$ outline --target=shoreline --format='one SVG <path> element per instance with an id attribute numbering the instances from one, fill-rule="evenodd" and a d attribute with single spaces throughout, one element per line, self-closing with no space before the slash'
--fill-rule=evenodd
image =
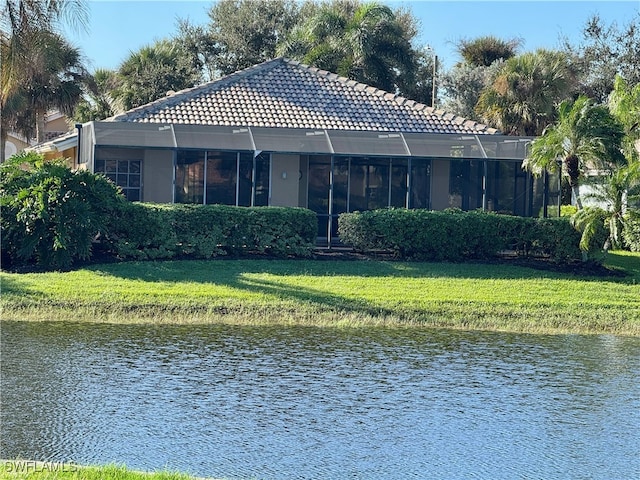
<path id="1" fill-rule="evenodd" d="M 621 252 L 611 256 L 612 267 L 620 274 L 611 277 L 585 276 L 515 265 L 471 263 L 463 264 L 403 262 L 370 259 L 357 261 L 333 260 L 218 259 L 210 261 L 173 261 L 100 264 L 69 272 L 13 273 L 0 272 L 2 321 L 57 321 L 91 323 L 176 325 L 222 324 L 252 326 L 269 325 L 350 328 L 427 328 L 543 334 L 605 334 L 640 336 L 640 255 Z"/>
<path id="2" fill-rule="evenodd" d="M 473 317 L 460 311 L 473 310 L 472 306 L 464 309 L 441 305 L 433 311 L 427 311 L 398 314 L 383 312 L 376 314 L 333 311 L 295 310 L 276 306 L 270 307 L 245 305 L 240 307 L 209 308 L 203 305 L 186 308 L 175 306 L 166 311 L 166 306 L 162 306 L 163 312 L 151 306 L 116 305 L 64 306 L 6 306 L 1 302 L 3 313 L 0 323 L 12 321 L 27 322 L 59 322 L 85 324 L 194 326 L 209 325 L 230 325 L 250 327 L 270 326 L 332 328 L 369 328 L 432 329 L 554 335 L 578 334 L 583 335 L 611 335 L 640 337 L 640 326 L 638 322 L 628 323 L 620 319 L 612 320 L 605 318 L 613 312 L 606 309 L 599 309 L 579 318 L 565 318 L 549 308 L 542 308 L 534 313 L 529 309 L 505 311 L 500 314 L 490 312 L 492 306 L 486 305 Z"/>

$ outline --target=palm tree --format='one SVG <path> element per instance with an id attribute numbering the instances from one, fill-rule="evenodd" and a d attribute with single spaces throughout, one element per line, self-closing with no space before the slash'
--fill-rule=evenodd
<path id="1" fill-rule="evenodd" d="M 114 71 L 103 69 L 97 69 L 93 74 L 92 87 L 85 98 L 80 101 L 76 107 L 73 116 L 74 121 L 83 123 L 96 120 L 102 120 L 117 114 L 125 110 L 121 102 L 111 94 L 117 89 L 118 83 L 118 74 Z"/>
<path id="2" fill-rule="evenodd" d="M 482 91 L 476 107 L 476 112 L 482 120 L 497 127 L 507 134 L 539 136 L 546 126 L 555 120 L 555 107 L 562 101 L 569 98 L 575 82 L 575 73 L 566 54 L 541 49 L 533 53 L 527 53 L 507 59 L 490 85 Z"/>
<path id="3" fill-rule="evenodd" d="M 623 247 L 622 233 L 625 226 L 625 216 L 628 203 L 640 199 L 640 162 L 636 162 L 619 167 L 604 177 L 600 177 L 592 183 L 594 191 L 586 196 L 607 208 L 593 207 L 587 207 L 578 211 L 572 219 L 573 224 L 582 232 L 580 247 L 586 251 L 593 238 L 597 233 L 603 223 L 608 227 L 609 233 L 604 246 L 605 251 L 610 248 L 619 249 Z"/>
<path id="4" fill-rule="evenodd" d="M 457 47 L 458 52 L 464 60 L 464 63 L 472 67 L 476 67 L 480 66 L 487 67 L 499 60 L 506 60 L 515 56 L 518 48 L 522 45 L 522 39 L 513 39 L 506 41 L 493 36 L 484 36 L 471 40 L 462 39 L 458 42 Z"/>
<path id="5" fill-rule="evenodd" d="M 546 128 L 543 134 L 532 142 L 530 153 L 523 163 L 523 168 L 539 175 L 545 170 L 557 172 L 560 167 L 567 177 L 578 207 L 583 208 L 579 192 L 579 184 L 587 169 L 595 169 L 611 171 L 616 167 L 626 163 L 620 149 L 623 136 L 623 128 L 604 105 L 596 105 L 588 97 L 580 96 L 575 102 L 563 101 L 557 109 L 558 119 L 556 123 Z"/>
<path id="6" fill-rule="evenodd" d="M 401 75 L 414 76 L 416 69 L 416 57 L 411 45 L 411 33 L 406 22 L 400 21 L 389 7 L 375 2 L 360 4 L 356 2 L 342 2 L 322 6 L 309 20 L 296 28 L 278 50 L 278 54 L 299 60 L 303 62 L 379 88 L 391 92 L 397 91 L 400 83 L 399 79 Z"/>
<path id="7" fill-rule="evenodd" d="M 25 92 L 20 90 L 33 72 L 32 58 L 35 52 L 42 51 L 49 42 L 51 34 L 62 21 L 76 28 L 82 28 L 87 24 L 88 13 L 86 0 L 5 0 L 0 11 L 0 57 L 2 61 L 0 72 L 0 134 L 0 162 L 4 161 L 5 147 L 7 132 L 6 128 L 10 125 L 23 131 L 29 130 L 29 123 L 25 120 L 28 116 L 24 113 Z"/>
<path id="8" fill-rule="evenodd" d="M 201 73 L 193 65 L 190 58 L 185 52 L 179 42 L 174 42 L 167 40 L 161 40 L 132 53 L 120 66 L 118 70 L 119 81 L 118 86 L 113 92 L 113 97 L 121 102 L 125 110 L 148 103 L 164 96 L 170 91 L 177 91 L 196 85 L 201 78 Z"/>
<path id="9" fill-rule="evenodd" d="M 5 100 L 17 86 L 20 82 L 21 70 L 29 61 L 29 53 L 40 48 L 43 41 L 47 42 L 47 33 L 55 31 L 62 21 L 75 28 L 82 28 L 87 25 L 88 17 L 87 0 L 5 0 L 0 13 L 3 20 L 0 26 L 2 41 L 6 43 L 2 59 L 2 73 L 0 77 L 0 100 Z"/>
<path id="10" fill-rule="evenodd" d="M 611 112 L 616 119 L 623 125 L 624 129 L 623 152 L 629 163 L 633 162 L 640 161 L 640 83 L 632 87 L 623 77 L 617 76 L 614 82 L 614 88 L 609 97 L 608 105 Z"/>
<path id="11" fill-rule="evenodd" d="M 36 138 L 38 142 L 44 141 L 44 124 L 46 112 L 51 109 L 56 108 L 66 115 L 71 117 L 76 106 L 82 98 L 86 87 L 91 80 L 91 76 L 84 67 L 79 49 L 71 46 L 61 35 L 47 31 L 42 37 L 43 41 L 39 50 L 30 52 L 28 65 L 25 69 L 25 77 L 18 87 L 22 95 L 27 98 L 27 110 L 35 121 L 35 128 Z"/>

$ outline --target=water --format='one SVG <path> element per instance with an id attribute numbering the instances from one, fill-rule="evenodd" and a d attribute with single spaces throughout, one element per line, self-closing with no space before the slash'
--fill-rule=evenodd
<path id="1" fill-rule="evenodd" d="M 338 329 L 212 326 L 192 327 L 122 326 L 3 322 L 1 333 L 2 358 L 0 458 L 24 458 L 86 464 L 123 463 L 133 469 L 172 469 L 206 477 L 284 479 L 640 479 L 640 339 L 609 336 L 542 336 L 399 329 Z"/>

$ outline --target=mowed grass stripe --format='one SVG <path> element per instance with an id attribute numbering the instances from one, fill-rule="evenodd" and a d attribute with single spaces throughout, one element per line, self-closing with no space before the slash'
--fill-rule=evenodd
<path id="1" fill-rule="evenodd" d="M 124 322 L 147 321 L 153 316 L 157 322 L 188 321 L 225 321 L 220 317 L 241 316 L 243 320 L 227 318 L 235 322 L 295 322 L 297 316 L 306 324 L 314 324 L 313 315 L 318 316 L 318 323 L 326 324 L 344 318 L 357 318 L 364 323 L 384 317 L 386 323 L 416 323 L 450 327 L 556 331 L 558 322 L 563 323 L 562 331 L 571 331 L 571 322 L 575 323 L 577 331 L 584 331 L 638 334 L 640 313 L 639 256 L 623 252 L 610 255 L 616 267 L 632 273 L 624 278 L 585 278 L 559 273 L 507 265 L 422 263 L 371 261 L 232 260 L 149 262 L 100 265 L 64 273 L 1 274 L 3 319 L 47 318 L 44 309 L 55 320 L 74 311 L 76 320 Z M 500 326 L 486 326 L 487 318 Z"/>

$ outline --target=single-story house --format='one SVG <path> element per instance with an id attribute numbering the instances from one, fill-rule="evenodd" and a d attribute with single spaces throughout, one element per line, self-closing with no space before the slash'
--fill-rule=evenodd
<path id="1" fill-rule="evenodd" d="M 464 210 L 481 209 L 537 217 L 550 197 L 544 183 L 520 168 L 532 138 L 505 136 L 494 129 L 342 77 L 280 57 L 190 89 L 167 93 L 166 97 L 111 118 L 77 126 L 77 133 L 49 143 L 49 148 L 74 157 L 80 167 L 105 174 L 120 186 L 129 200 L 149 202 L 306 207 L 318 213 L 319 237 L 333 238 L 337 229 L 337 217 L 340 213 L 390 207 L 441 209 L 456 207 Z"/>
<path id="2" fill-rule="evenodd" d="M 44 129 L 45 141 L 51 140 L 65 134 L 71 130 L 68 121 L 67 117 L 58 110 L 51 110 L 45 115 L 44 122 Z M 8 131 L 5 146 L 5 159 L 37 144 L 36 139 L 28 139 L 21 134 L 13 131 Z"/>

